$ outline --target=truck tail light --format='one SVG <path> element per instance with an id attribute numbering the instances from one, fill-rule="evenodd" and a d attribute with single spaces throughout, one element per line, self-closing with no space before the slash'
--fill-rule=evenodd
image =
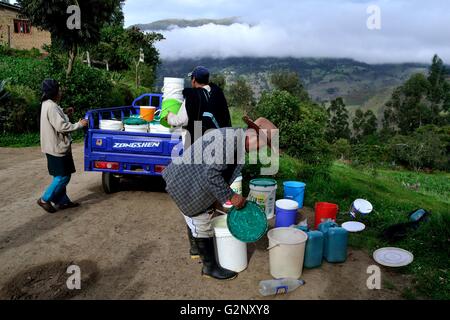
<path id="1" fill-rule="evenodd" d="M 95 168 L 97 169 L 114 170 L 119 170 L 120 164 L 116 162 L 110 162 L 96 161 L 94 164 Z"/>
<path id="2" fill-rule="evenodd" d="M 157 165 L 155 167 L 155 172 L 158 173 L 162 173 L 166 168 L 165 166 Z"/>

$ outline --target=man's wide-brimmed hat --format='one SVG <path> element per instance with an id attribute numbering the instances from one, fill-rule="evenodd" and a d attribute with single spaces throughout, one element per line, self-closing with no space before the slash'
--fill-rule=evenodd
<path id="1" fill-rule="evenodd" d="M 272 122 L 265 118 L 258 118 L 258 119 L 254 121 L 247 116 L 242 117 L 244 121 L 248 126 L 249 128 L 255 130 L 260 138 L 259 141 L 265 143 L 271 148 L 272 146 L 272 138 L 275 130 L 279 130 L 278 129 Z"/>

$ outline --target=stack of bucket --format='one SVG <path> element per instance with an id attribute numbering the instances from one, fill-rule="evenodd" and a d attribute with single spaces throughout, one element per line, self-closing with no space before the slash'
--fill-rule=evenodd
<path id="1" fill-rule="evenodd" d="M 179 114 L 178 113 L 184 100 L 183 93 L 185 81 L 181 78 L 164 78 L 164 86 L 162 90 L 163 96 L 162 108 L 161 115 L 161 124 L 166 127 L 170 129 L 170 125 L 164 120 L 170 112 L 175 114 Z"/>
<path id="2" fill-rule="evenodd" d="M 299 209 L 303 208 L 306 184 L 301 182 L 291 181 L 284 183 L 284 199 L 276 201 L 276 228 L 285 227 L 289 227 L 296 224 L 298 211 Z"/>

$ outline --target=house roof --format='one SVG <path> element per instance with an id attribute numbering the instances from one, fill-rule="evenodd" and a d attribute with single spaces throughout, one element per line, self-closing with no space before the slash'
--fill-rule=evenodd
<path id="1" fill-rule="evenodd" d="M 16 11 L 20 11 L 20 7 L 16 5 L 7 3 L 5 2 L 0 1 L 0 7 Z"/>

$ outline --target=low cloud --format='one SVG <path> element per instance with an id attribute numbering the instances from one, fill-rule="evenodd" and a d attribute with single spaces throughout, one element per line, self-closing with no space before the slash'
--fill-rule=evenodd
<path id="1" fill-rule="evenodd" d="M 450 11 L 450 2 L 441 0 L 398 0 L 394 1 L 380 0 L 371 1 L 357 0 L 329 0 L 279 1 L 275 2 L 266 0 L 238 2 L 231 0 L 227 2 L 211 2 L 209 12 L 215 11 L 216 17 L 210 13 L 208 17 L 217 18 L 219 13 L 225 16 L 237 16 L 248 23 L 237 23 L 230 26 L 222 26 L 211 24 L 193 28 L 177 28 L 162 32 L 167 39 L 157 45 L 163 59 L 194 58 L 212 57 L 217 58 L 242 57 L 323 57 L 350 58 L 370 63 L 429 62 L 436 52 L 448 63 L 450 62 L 450 21 L 446 13 Z M 378 5 L 381 11 L 381 30 L 368 30 L 367 25 L 369 5 Z M 215 5 L 222 4 L 223 10 Z"/>

